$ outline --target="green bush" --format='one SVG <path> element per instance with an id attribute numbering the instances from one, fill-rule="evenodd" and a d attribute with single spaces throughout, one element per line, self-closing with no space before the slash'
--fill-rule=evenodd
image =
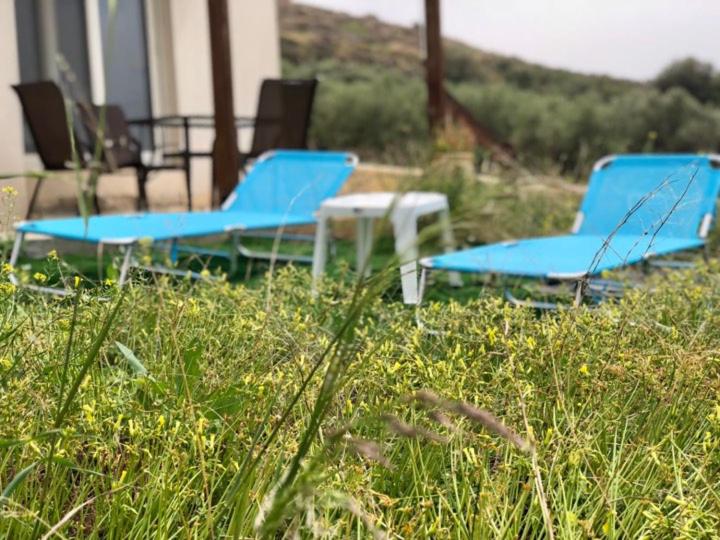
<path id="1" fill-rule="evenodd" d="M 320 83 L 310 135 L 313 144 L 319 148 L 340 148 L 359 151 L 364 159 L 384 159 L 400 163 L 417 162 L 429 145 L 428 131 L 424 105 L 425 89 L 421 81 L 415 79 L 405 80 L 391 76 L 381 76 L 352 82 L 327 80 Z"/>
<path id="2" fill-rule="evenodd" d="M 483 244 L 526 237 L 566 233 L 570 229 L 580 201 L 580 194 L 545 183 L 542 178 L 520 179 L 514 174 L 504 174 L 497 183 L 484 183 L 460 173 L 444 170 L 440 167 L 430 167 L 423 176 L 409 187 L 416 190 L 441 192 L 446 195 L 451 209 L 457 242 L 464 246 Z"/>
<path id="3" fill-rule="evenodd" d="M 498 140 L 510 142 L 520 162 L 530 168 L 585 177 L 596 160 L 611 152 L 715 152 L 720 146 L 720 110 L 710 103 L 704 104 L 678 86 L 663 92 L 647 86 L 611 86 L 612 92 L 602 85 L 580 84 L 584 79 L 549 77 L 547 85 L 536 79 L 546 71 L 532 71 L 531 84 L 521 84 L 510 77 L 503 82 L 478 82 L 477 77 L 449 84 L 450 90 Z M 287 76 L 307 76 L 318 75 L 321 79 L 311 127 L 311 143 L 320 148 L 342 148 L 356 150 L 364 159 L 416 164 L 426 162 L 431 147 L 426 118 L 426 90 L 422 79 L 401 74 L 389 69 L 359 64 L 340 65 L 332 60 L 324 60 L 310 66 L 301 67 L 286 65 Z M 479 73 L 474 65 L 458 60 L 452 72 L 458 81 L 467 76 L 467 72 Z M 513 71 L 521 68 L 511 62 Z"/>
<path id="4" fill-rule="evenodd" d="M 712 102 L 720 105 L 720 74 L 716 72 L 713 65 L 690 57 L 671 63 L 654 79 L 653 83 L 658 89 L 665 91 L 675 88 L 682 88 L 701 102 Z"/>
<path id="5" fill-rule="evenodd" d="M 503 140 L 507 140 L 514 146 L 520 160 L 530 166 L 548 169 L 555 165 L 563 172 L 582 176 L 588 172 L 593 162 L 604 155 L 616 152 L 688 152 L 713 151 L 720 146 L 720 111 L 710 105 L 703 105 L 682 89 L 676 88 L 664 93 L 649 89 L 634 90 L 605 101 L 590 92 L 571 99 L 558 95 L 551 95 L 517 89 L 503 85 L 479 87 L 469 84 L 461 84 L 454 87 L 457 96 L 480 119 Z"/>

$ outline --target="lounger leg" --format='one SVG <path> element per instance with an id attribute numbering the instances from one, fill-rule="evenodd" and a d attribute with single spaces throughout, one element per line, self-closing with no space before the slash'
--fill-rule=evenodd
<path id="1" fill-rule="evenodd" d="M 416 325 L 422 330 L 427 330 L 422 320 L 421 315 L 421 305 L 423 298 L 426 286 L 427 280 L 427 275 L 429 271 L 426 267 L 421 267 L 417 301 L 415 305 L 415 315 Z"/>
<path id="2" fill-rule="evenodd" d="M 441 229 L 443 249 L 445 253 L 449 253 L 455 250 L 456 246 L 451 224 L 449 210 L 446 208 L 439 212 L 439 221 Z M 456 287 L 461 287 L 463 283 L 461 276 L 459 272 L 448 272 L 448 280 L 451 286 Z"/>
<path id="3" fill-rule="evenodd" d="M 19 257 L 21 247 L 24 237 L 24 233 L 18 233 L 16 236 L 11 253 L 9 261 L 11 268 L 8 276 L 11 283 L 16 286 L 20 286 L 20 281 L 15 272 L 15 266 Z"/>
<path id="4" fill-rule="evenodd" d="M 98 278 L 101 282 L 103 279 L 103 263 L 104 245 L 101 241 L 97 244 L 96 255 L 96 259 Z"/>
<path id="5" fill-rule="evenodd" d="M 424 296 L 425 289 L 426 289 L 429 271 L 426 267 L 421 267 L 420 277 L 417 298 L 416 306 L 419 308 L 422 303 Z"/>
<path id="6" fill-rule="evenodd" d="M 328 229 L 327 216 L 319 215 L 316 228 L 313 255 L 312 272 L 312 290 L 314 295 L 317 291 L 317 283 L 325 268 L 327 257 L 328 237 Z"/>
<path id="7" fill-rule="evenodd" d="M 177 264 L 179 256 L 178 243 L 177 239 L 174 239 L 171 241 L 169 254 L 170 260 L 173 264 L 173 265 Z"/>
<path id="8" fill-rule="evenodd" d="M 230 261 L 230 275 L 234 275 L 237 271 L 238 266 L 239 244 L 239 232 L 231 232 L 231 240 Z"/>
<path id="9" fill-rule="evenodd" d="M 122 287 L 126 281 L 128 275 L 131 262 L 132 253 L 133 249 L 133 245 L 126 246 L 123 261 L 121 268 L 118 282 L 118 286 Z"/>
<path id="10" fill-rule="evenodd" d="M 586 285 L 586 280 L 580 280 L 577 282 L 574 303 L 574 307 L 579 307 L 581 304 L 585 289 Z"/>

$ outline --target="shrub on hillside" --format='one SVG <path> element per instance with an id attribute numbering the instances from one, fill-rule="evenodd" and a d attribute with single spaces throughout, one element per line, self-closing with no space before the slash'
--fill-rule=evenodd
<path id="1" fill-rule="evenodd" d="M 453 88 L 458 97 L 502 139 L 507 140 L 513 145 L 521 161 L 532 167 L 545 167 L 557 164 L 561 171 L 581 175 L 586 174 L 593 162 L 603 155 L 615 152 L 686 152 L 713 151 L 720 146 L 720 111 L 714 107 L 700 103 L 684 90 L 676 88 L 664 93 L 649 89 L 635 90 L 604 101 L 589 92 L 570 100 L 560 95 L 549 95 L 498 85 L 481 87 L 464 84 Z"/>
<path id="2" fill-rule="evenodd" d="M 720 103 L 720 73 L 716 72 L 712 64 L 700 61 L 694 58 L 690 57 L 671 63 L 653 81 L 654 85 L 663 92 L 672 88 L 681 88 L 685 90 L 701 102 L 709 102 Z"/>
<path id="3" fill-rule="evenodd" d="M 519 88 L 516 83 L 449 83 L 450 90 L 499 140 L 509 142 L 521 163 L 534 169 L 553 170 L 583 178 L 597 158 L 612 152 L 687 152 L 716 151 L 720 146 L 720 109 L 709 103 L 702 104 L 686 90 L 676 87 L 663 92 L 651 87 L 639 86 L 622 91 L 605 92 L 584 88 L 569 93 L 542 86 L 534 90 Z M 318 74 L 321 78 L 311 126 L 311 143 L 320 148 L 341 148 L 356 150 L 363 159 L 381 160 L 399 163 L 423 163 L 431 146 L 426 117 L 426 89 L 422 79 L 404 76 L 390 70 L 379 70 L 358 64 L 339 65 L 335 60 L 324 60 L 312 66 L 286 66 L 287 75 L 307 77 Z M 457 74 L 473 68 L 458 61 Z M 584 80 L 569 78 L 579 85 Z"/>
<path id="4" fill-rule="evenodd" d="M 407 80 L 389 76 L 383 76 L 348 83 L 330 80 L 323 81 L 319 87 L 311 129 L 311 139 L 318 148 L 340 148 L 358 150 L 365 159 L 387 158 L 402 162 L 416 160 L 418 155 L 425 151 L 429 143 L 427 123 L 425 112 L 425 88 L 421 81 L 413 79 Z"/>

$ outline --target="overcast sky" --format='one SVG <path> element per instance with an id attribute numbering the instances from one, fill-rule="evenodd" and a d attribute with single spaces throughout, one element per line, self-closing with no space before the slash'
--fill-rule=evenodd
<path id="1" fill-rule="evenodd" d="M 720 67 L 720 0 L 441 0 L 443 33 L 483 49 L 516 56 L 546 65 L 590 73 L 600 73 L 641 80 L 653 77 L 672 60 L 692 56 Z M 372 14 L 383 20 L 409 26 L 423 18 L 423 0 L 301 0 L 302 3 L 318 5 L 358 15 Z"/>

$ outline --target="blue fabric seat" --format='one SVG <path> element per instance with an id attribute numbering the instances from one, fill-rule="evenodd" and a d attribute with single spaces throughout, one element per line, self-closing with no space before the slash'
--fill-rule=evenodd
<path id="1" fill-rule="evenodd" d="M 21 222 L 15 226 L 19 233 L 36 233 L 71 240 L 110 244 L 132 244 L 140 240 L 161 241 L 213 235 L 236 231 L 271 229 L 292 225 L 311 224 L 315 222 L 314 214 L 324 199 L 335 196 L 353 171 L 358 159 L 350 153 L 333 152 L 277 150 L 261 156 L 244 179 L 225 202 L 220 210 L 204 212 L 155 213 L 91 216 L 86 224 L 82 217 Z"/>
<path id="2" fill-rule="evenodd" d="M 20 232 L 41 234 L 71 240 L 109 244 L 131 244 L 141 240 L 158 241 L 195 238 L 235 231 L 265 229 L 314 223 L 313 214 L 300 215 L 277 212 L 268 213 L 244 211 L 224 211 L 129 214 L 90 216 L 86 230 L 82 218 L 55 219 L 26 222 L 17 228 Z"/>
<path id="3" fill-rule="evenodd" d="M 702 247 L 715 214 L 716 202 L 720 188 L 720 157 L 705 155 L 624 155 L 605 158 L 595 165 L 572 235 L 526 239 L 489 245 L 424 259 L 421 263 L 424 268 L 551 279 L 580 280 L 604 271 L 636 263 L 651 257 Z"/>
<path id="4" fill-rule="evenodd" d="M 176 241 L 206 236 L 264 230 L 278 230 L 285 227 L 315 223 L 315 214 L 324 200 L 337 194 L 357 165 L 357 157 L 350 153 L 294 150 L 277 150 L 261 155 L 248 173 L 219 210 L 203 212 L 147 213 L 120 215 L 90 216 L 87 221 L 80 217 L 20 222 L 15 226 L 17 233 L 10 261 L 11 266 L 17 261 L 25 234 L 30 233 L 83 242 L 124 246 L 125 255 L 119 278 L 120 285 L 124 282 L 133 263 L 132 254 L 135 244 L 142 242 L 171 242 L 171 256 L 175 257 L 179 250 L 225 256 L 231 258 L 231 271 L 238 253 L 243 253 L 236 234 L 232 235 L 234 244 L 231 252 L 211 251 L 178 245 Z M 39 291 L 68 295 L 67 290 L 35 286 L 28 286 Z M 170 273 L 183 273 L 163 266 L 153 266 L 149 270 Z M 17 276 L 10 274 L 14 283 L 19 284 Z"/>

